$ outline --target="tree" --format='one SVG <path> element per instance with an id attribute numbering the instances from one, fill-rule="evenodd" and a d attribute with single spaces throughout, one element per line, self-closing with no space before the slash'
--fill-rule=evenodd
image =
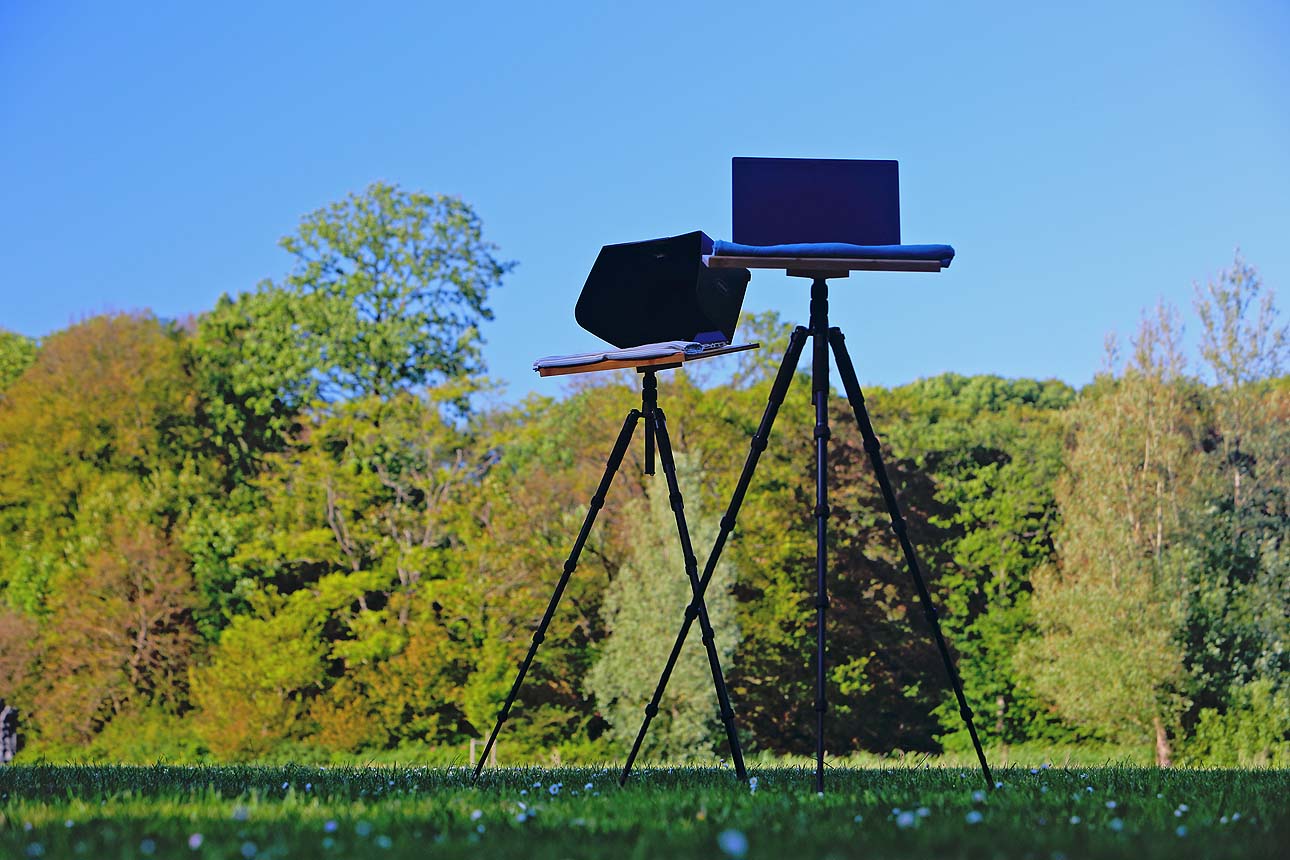
<path id="1" fill-rule="evenodd" d="M 154 705 L 172 713 L 186 705 L 187 667 L 196 638 L 190 613 L 195 599 L 186 559 L 158 528 L 127 513 L 114 518 L 103 547 L 90 554 L 72 582 L 57 590 L 51 602 L 41 661 L 44 688 L 30 705 L 47 740 L 84 743 L 113 718 L 129 710 Z"/>
<path id="2" fill-rule="evenodd" d="M 295 267 L 283 286 L 297 299 L 297 331 L 316 358 L 323 393 L 329 399 L 368 395 L 388 397 L 398 390 L 482 370 L 480 322 L 492 319 L 488 296 L 514 264 L 495 259 L 496 247 L 483 239 L 481 221 L 468 204 L 454 197 L 402 191 L 398 187 L 375 182 L 366 190 L 304 217 L 296 234 L 283 239 L 280 245 L 295 257 Z"/>
<path id="3" fill-rule="evenodd" d="M 1063 516 L 1058 538 L 1060 563 L 1035 575 L 1033 605 L 1040 634 L 1017 655 L 1022 668 L 1056 711 L 1075 724 L 1123 743 L 1140 743 L 1153 737 L 1158 764 L 1169 765 L 1172 754 L 1169 736 L 1187 702 L 1181 631 L 1183 580 L 1178 552 L 1184 532 L 1184 503 L 1198 476 L 1198 444 L 1195 412 L 1183 370 L 1177 313 L 1162 306 L 1154 319 L 1144 319 L 1136 340 L 1134 358 L 1119 378 L 1099 380 L 1102 391 L 1086 392 L 1073 412 L 1073 444 L 1057 498 Z"/>
<path id="4" fill-rule="evenodd" d="M 30 368 L 10 386 L 0 401 L 0 587 L 5 589 L 7 602 L 39 614 L 52 578 L 75 570 L 85 555 L 99 547 L 116 506 L 111 495 L 135 484 L 149 484 L 152 513 L 169 522 L 177 520 L 202 481 L 191 455 L 195 443 L 193 390 L 182 359 L 181 332 L 147 315 L 98 316 L 48 337 Z"/>
<path id="5" fill-rule="evenodd" d="M 637 530 L 631 554 L 610 585 L 602 609 L 608 637 L 586 680 L 620 745 L 630 747 L 642 718 L 644 703 L 649 701 L 692 597 L 666 484 L 661 474 L 649 485 L 648 498 L 629 514 Z M 645 755 L 677 761 L 711 755 L 716 747 L 719 710 L 706 652 L 696 623 L 680 656 L 643 749 Z M 719 566 L 705 592 L 705 601 L 723 671 L 729 671 L 738 638 L 731 587 L 735 576 L 729 562 Z M 702 472 L 691 456 L 678 454 L 676 461 L 692 543 L 698 556 L 715 538 L 714 517 L 706 516 L 699 504 Z"/>
<path id="6" fill-rule="evenodd" d="M 1209 735 L 1211 748 L 1216 742 L 1213 727 L 1223 722 L 1260 721 L 1255 715 L 1238 713 L 1257 703 L 1290 695 L 1286 681 L 1290 643 L 1290 593 L 1286 589 L 1287 536 L 1290 520 L 1290 403 L 1283 374 L 1290 344 L 1286 325 L 1279 323 L 1274 295 L 1238 254 L 1232 266 L 1196 292 L 1196 309 L 1202 324 L 1201 355 L 1214 385 L 1208 390 L 1210 409 L 1205 473 L 1191 504 L 1188 610 L 1188 661 L 1197 686 L 1198 733 Z M 1215 748 L 1211 754 L 1223 758 L 1228 754 Z"/>
<path id="7" fill-rule="evenodd" d="M 34 362 L 38 348 L 33 340 L 16 333 L 0 329 L 0 394 Z"/>

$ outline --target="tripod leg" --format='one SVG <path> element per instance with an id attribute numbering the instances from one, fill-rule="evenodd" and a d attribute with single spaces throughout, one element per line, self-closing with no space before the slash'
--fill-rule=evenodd
<path id="1" fill-rule="evenodd" d="M 590 502 L 587 514 L 544 614 L 533 636 L 532 641 L 501 711 L 496 724 L 490 735 L 477 764 L 472 781 L 477 781 L 502 726 L 508 717 L 523 681 L 549 626 L 600 509 L 603 505 L 614 476 L 618 471 L 642 413 L 632 408 L 627 415 L 608 460 L 599 485 Z"/>
<path id="2" fill-rule="evenodd" d="M 759 426 L 750 443 L 750 450 L 726 513 L 720 522 L 720 530 L 708 559 L 695 596 L 697 604 L 711 579 L 729 534 L 733 531 L 737 516 L 762 451 L 766 449 L 769 436 L 779 408 L 783 401 L 793 377 L 808 334 L 807 329 L 798 326 L 792 333 L 789 345 L 772 386 L 767 405 Z M 688 610 L 651 701 L 652 707 L 647 707 L 645 721 L 640 729 L 620 779 L 620 783 L 625 783 L 652 718 L 661 699 L 695 617 Z"/>
<path id="3" fill-rule="evenodd" d="M 719 711 L 725 728 L 737 778 L 743 782 L 747 776 L 728 693 L 715 644 L 715 635 L 703 598 L 704 585 L 700 581 L 692 545 L 684 513 L 684 503 L 677 476 L 664 413 L 658 408 L 654 414 L 659 457 L 668 484 L 671 508 L 674 514 L 686 569 L 692 592 L 692 601 L 686 608 L 687 623 L 697 616 L 719 704 Z M 625 782 L 652 719 L 657 712 L 663 690 L 661 685 L 646 709 L 644 722 L 638 734 L 620 781 Z M 680 649 L 673 649 L 665 674 L 669 676 Z"/>
<path id="4" fill-rule="evenodd" d="M 829 330 L 829 338 L 845 388 L 846 393 L 862 435 L 864 447 L 876 476 L 891 520 L 892 529 L 897 535 L 908 569 L 916 587 L 923 610 L 932 630 L 959 707 L 960 714 L 967 728 L 989 789 L 993 790 L 994 782 L 973 721 L 973 714 L 966 700 L 959 677 L 940 627 L 937 610 L 933 604 L 912 545 L 907 535 L 906 526 L 882 459 L 879 441 L 870 421 L 856 373 L 844 342 L 844 336 L 838 327 Z"/>
<path id="5" fill-rule="evenodd" d="M 827 305 L 827 282 L 818 278 L 813 284 L 811 301 L 812 371 L 812 393 L 815 410 L 814 438 L 816 446 L 816 505 L 814 511 L 816 522 L 817 625 L 816 692 L 814 707 L 817 714 L 816 792 L 823 793 L 824 759 L 824 727 L 827 708 L 826 689 L 826 614 L 828 606 L 827 579 L 827 525 L 829 510 L 827 497 L 828 475 L 828 442 L 830 435 L 828 420 L 829 375 Z"/>

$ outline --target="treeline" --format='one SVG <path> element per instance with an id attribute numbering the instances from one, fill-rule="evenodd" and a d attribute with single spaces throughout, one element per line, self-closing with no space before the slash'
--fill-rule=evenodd
<path id="1" fill-rule="evenodd" d="M 570 394 L 490 407 L 479 328 L 508 269 L 466 203 L 378 185 L 307 217 L 283 245 L 294 261 L 291 273 L 185 321 L 132 313 L 91 318 L 40 341 L 0 333 L 0 698 L 22 710 L 27 757 L 157 760 L 411 757 L 459 761 L 467 741 L 488 733 L 561 569 L 626 411 L 640 403 L 634 374 L 589 379 Z M 1196 295 L 1201 367 L 1186 367 L 1178 313 L 1161 308 L 1082 392 L 1059 382 L 945 375 L 867 394 L 890 468 L 987 744 L 1104 743 L 1153 751 L 1159 762 L 1290 764 L 1290 575 L 1286 563 L 1290 382 L 1283 376 L 1287 333 L 1256 273 L 1239 260 Z M 640 445 L 629 451 L 501 743 L 503 761 L 618 757 L 633 735 L 689 596 L 663 479 L 643 476 Z M 833 400 L 829 750 L 960 750 L 966 742 L 844 400 Z M 742 734 L 752 750 L 799 754 L 813 748 L 813 456 L 809 383 L 799 378 L 786 402 L 708 599 Z M 671 370 L 660 377 L 697 553 L 706 555 L 762 409 L 787 326 L 768 314 L 742 323 L 764 349 L 728 360 L 734 372 L 714 381 Z M 675 759 L 720 754 L 723 740 L 697 634 L 675 675 L 645 752 Z"/>

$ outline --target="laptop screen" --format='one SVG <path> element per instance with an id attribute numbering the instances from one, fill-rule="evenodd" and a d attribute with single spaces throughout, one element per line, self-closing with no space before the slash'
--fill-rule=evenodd
<path id="1" fill-rule="evenodd" d="M 732 162 L 733 242 L 751 245 L 840 242 L 864 245 L 900 245 L 898 162 L 891 160 L 855 160 L 733 157 Z"/>

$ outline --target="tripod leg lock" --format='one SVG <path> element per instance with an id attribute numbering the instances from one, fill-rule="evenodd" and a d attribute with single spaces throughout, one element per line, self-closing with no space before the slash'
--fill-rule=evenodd
<path id="1" fill-rule="evenodd" d="M 592 497 L 590 501 L 589 506 L 592 511 L 599 511 L 605 505 L 605 497 L 599 494 Z"/>
<path id="2" fill-rule="evenodd" d="M 813 514 L 815 518 L 829 518 L 831 514 L 831 509 L 829 505 L 825 504 L 823 505 L 817 505 L 813 510 Z"/>
<path id="3" fill-rule="evenodd" d="M 688 604 L 685 611 L 686 619 L 692 622 L 699 616 L 699 608 L 697 604 L 692 602 L 693 603 Z"/>
<path id="4" fill-rule="evenodd" d="M 721 529 L 728 533 L 733 531 L 735 527 L 736 518 L 728 514 L 722 517 L 719 524 Z"/>
<path id="5" fill-rule="evenodd" d="M 569 559 L 564 563 L 563 570 L 564 574 L 571 575 L 577 567 L 577 561 L 573 559 Z"/>
<path id="6" fill-rule="evenodd" d="M 960 709 L 960 717 L 966 722 L 971 721 L 975 713 L 969 707 L 965 706 Z"/>
<path id="7" fill-rule="evenodd" d="M 644 712 L 647 719 L 651 720 L 658 714 L 658 708 L 657 703 L 651 702 L 645 707 Z"/>
<path id="8" fill-rule="evenodd" d="M 831 437 L 831 432 L 827 424 L 816 424 L 814 430 L 814 438 L 818 440 L 822 439 L 828 441 Z"/>
<path id="9" fill-rule="evenodd" d="M 679 493 L 671 493 L 669 498 L 671 509 L 675 512 L 683 512 L 684 508 L 683 496 Z"/>
<path id="10" fill-rule="evenodd" d="M 540 645 L 544 641 L 545 637 L 544 633 L 542 631 L 538 631 L 533 634 L 532 640 L 535 645 Z"/>
<path id="11" fill-rule="evenodd" d="M 759 453 L 765 451 L 768 446 L 768 439 L 762 436 L 754 435 L 751 440 L 750 445 L 751 449 Z"/>
<path id="12" fill-rule="evenodd" d="M 939 614 L 936 608 L 929 604 L 925 609 L 924 613 L 925 617 L 930 624 L 936 624 L 939 618 Z"/>

